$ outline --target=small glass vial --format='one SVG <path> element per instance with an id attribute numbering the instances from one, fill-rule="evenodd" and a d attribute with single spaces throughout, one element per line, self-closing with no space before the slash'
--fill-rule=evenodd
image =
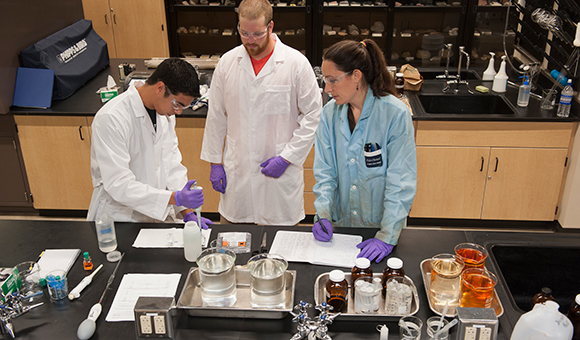
<path id="1" fill-rule="evenodd" d="M 387 260 L 387 265 L 383 271 L 382 284 L 383 287 L 382 292 L 382 296 L 385 297 L 386 290 L 387 286 L 387 280 L 392 277 L 405 277 L 405 273 L 403 269 L 403 262 L 400 258 L 392 257 Z"/>
<path id="2" fill-rule="evenodd" d="M 395 82 L 395 86 L 397 93 L 399 97 L 403 97 L 404 95 L 404 78 L 403 73 L 396 73 Z"/>
<path id="3" fill-rule="evenodd" d="M 89 271 L 93 269 L 93 263 L 91 257 L 89 256 L 89 252 L 84 252 L 83 255 L 84 256 L 83 263 L 84 269 L 87 271 Z"/>
<path id="4" fill-rule="evenodd" d="M 568 317 L 572 323 L 573 327 L 573 335 L 572 340 L 580 340 L 580 294 L 579 294 L 575 297 L 575 301 L 571 304 L 568 314 Z"/>
<path id="5" fill-rule="evenodd" d="M 326 302 L 333 307 L 332 313 L 341 312 L 345 310 L 348 291 L 348 282 L 346 281 L 344 272 L 340 270 L 332 270 L 329 275 L 329 279 L 326 284 Z"/>
<path id="6" fill-rule="evenodd" d="M 370 266 L 370 262 L 371 261 L 366 258 L 362 257 L 361 258 L 357 258 L 355 261 L 355 265 L 352 269 L 351 274 L 352 283 L 352 287 L 354 287 L 354 282 L 359 278 L 365 276 L 371 277 L 372 279 L 373 273 L 372 269 Z M 355 289 L 352 289 L 352 296 L 354 297 L 355 293 Z"/>
<path id="7" fill-rule="evenodd" d="M 532 308 L 535 304 L 540 303 L 544 303 L 549 300 L 554 301 L 555 301 L 554 297 L 550 294 L 552 294 L 552 290 L 551 289 L 547 287 L 542 287 L 541 292 L 536 294 L 533 298 L 533 301 Z"/>

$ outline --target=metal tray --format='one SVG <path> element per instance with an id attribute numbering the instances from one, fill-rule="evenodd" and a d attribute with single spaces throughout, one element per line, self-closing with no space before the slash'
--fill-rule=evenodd
<path id="1" fill-rule="evenodd" d="M 177 303 L 177 308 L 182 309 L 188 314 L 194 316 L 214 317 L 237 318 L 278 319 L 284 318 L 292 309 L 294 304 L 294 292 L 296 277 L 296 270 L 286 270 L 285 274 L 286 284 L 286 301 L 284 307 L 279 309 L 267 308 L 252 308 L 250 301 L 250 278 L 249 269 L 237 266 L 235 268 L 237 292 L 237 300 L 233 307 L 203 307 L 202 303 L 199 279 L 198 268 L 194 267 L 190 268 L 185 284 Z"/>
<path id="2" fill-rule="evenodd" d="M 351 284 L 351 273 L 345 273 L 345 279 L 349 282 L 349 286 L 347 298 L 347 311 L 338 317 L 342 320 L 359 320 L 363 318 L 367 321 L 383 321 L 387 318 L 399 319 L 402 315 L 386 315 L 384 311 L 385 298 L 380 298 L 379 310 L 377 314 L 357 314 L 354 310 L 354 304 L 352 303 Z M 325 290 L 326 284 L 329 279 L 329 273 L 323 273 L 317 277 L 314 287 L 314 296 L 315 304 L 319 304 L 326 301 L 325 296 Z M 413 285 L 413 300 L 411 306 L 411 313 L 407 315 L 414 315 L 419 310 L 420 302 L 416 287 L 412 279 L 407 276 L 406 277 Z M 382 278 L 382 273 L 374 273 L 372 277 L 377 277 Z"/>
<path id="3" fill-rule="evenodd" d="M 431 270 L 430 259 L 426 259 L 421 262 L 420 267 L 429 306 L 432 311 L 440 316 L 443 312 L 436 310 L 430 299 L 430 293 Z M 504 311 L 502 304 L 496 291 L 494 289 L 494 293 L 491 306 L 495 311 L 498 318 L 504 313 Z M 456 307 L 459 305 L 449 305 L 448 311 L 445 316 L 448 317 L 452 317 L 456 316 Z"/>

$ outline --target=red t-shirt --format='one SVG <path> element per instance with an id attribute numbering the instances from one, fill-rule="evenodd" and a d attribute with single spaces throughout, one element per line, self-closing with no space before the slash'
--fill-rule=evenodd
<path id="1" fill-rule="evenodd" d="M 251 62 L 256 75 L 258 75 L 261 70 L 266 63 L 272 55 L 274 50 L 273 48 L 272 51 L 265 57 L 259 60 L 257 60 L 251 57 Z"/>

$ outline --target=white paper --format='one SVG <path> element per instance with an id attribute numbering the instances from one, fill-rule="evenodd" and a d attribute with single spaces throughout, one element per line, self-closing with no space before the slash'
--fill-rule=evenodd
<path id="1" fill-rule="evenodd" d="M 120 284 L 110 309 L 106 317 L 106 322 L 127 321 L 134 321 L 134 307 L 137 301 L 140 296 L 171 297 L 175 297 L 176 291 L 182 274 L 125 274 Z"/>
<path id="2" fill-rule="evenodd" d="M 147 228 L 145 229 L 141 229 L 133 244 L 133 247 L 138 248 L 183 248 L 183 228 L 173 228 L 157 229 Z M 211 233 L 211 228 L 206 229 L 202 229 L 202 237 L 201 241 L 202 247 L 207 247 Z"/>
<path id="3" fill-rule="evenodd" d="M 59 270 L 63 270 L 68 273 L 69 270 L 73 264 L 80 253 L 80 249 L 46 249 L 37 264 L 40 266 L 40 277 L 44 278 L 51 271 L 59 269 Z"/>
<path id="4" fill-rule="evenodd" d="M 362 236 L 358 235 L 334 234 L 330 242 L 322 242 L 315 239 L 311 232 L 306 232 L 278 231 L 270 249 L 270 253 L 282 255 L 287 261 L 294 262 L 307 262 L 313 264 L 333 266 L 349 268 L 353 267 L 357 256 L 361 250 L 356 247 L 362 240 Z"/>

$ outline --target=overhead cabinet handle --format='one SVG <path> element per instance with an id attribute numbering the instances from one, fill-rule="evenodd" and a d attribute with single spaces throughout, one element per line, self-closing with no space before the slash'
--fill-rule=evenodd
<path id="1" fill-rule="evenodd" d="M 82 126 L 79 126 L 79 131 L 80 139 L 84 141 L 84 139 L 82 133 Z"/>
<path id="2" fill-rule="evenodd" d="M 105 22 L 108 26 L 108 19 L 107 21 L 108 14 L 105 14 L 104 16 Z"/>
<path id="3" fill-rule="evenodd" d="M 499 161 L 497 156 L 496 159 L 495 157 L 496 161 L 494 172 L 497 172 L 498 167 L 498 163 Z"/>
<path id="4" fill-rule="evenodd" d="M 484 158 L 482 155 L 481 160 L 481 165 L 480 172 L 484 171 L 483 170 L 484 164 Z"/>

